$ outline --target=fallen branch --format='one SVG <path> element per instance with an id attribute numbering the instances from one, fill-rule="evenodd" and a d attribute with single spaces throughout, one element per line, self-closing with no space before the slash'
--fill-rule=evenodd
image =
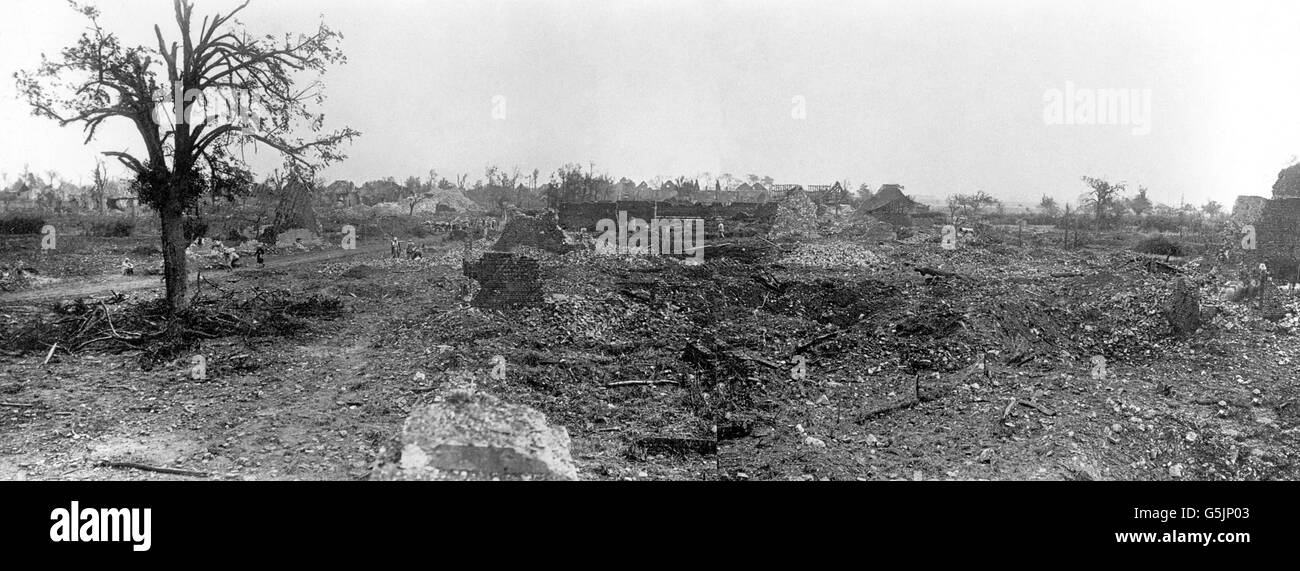
<path id="1" fill-rule="evenodd" d="M 876 417 L 907 409 L 922 403 L 919 399 L 912 398 L 878 409 L 871 411 L 859 416 L 855 423 L 862 424 Z"/>
<path id="2" fill-rule="evenodd" d="M 0 401 L 0 406 L 27 408 L 36 406 L 35 404 L 29 403 L 12 403 L 8 402 Z"/>
<path id="3" fill-rule="evenodd" d="M 820 336 L 819 336 L 808 342 L 803 344 L 796 348 L 791 356 L 798 355 L 822 343 L 837 336 L 842 332 L 838 331 L 834 331 Z"/>
<path id="4" fill-rule="evenodd" d="M 209 473 L 162 467 L 157 467 L 131 462 L 103 461 L 97 465 L 105 467 L 125 469 L 134 469 L 153 472 L 202 478 L 210 477 Z"/>
<path id="5" fill-rule="evenodd" d="M 902 410 L 907 409 L 922 403 L 938 399 L 940 397 L 932 395 L 927 397 L 923 397 L 920 392 L 919 384 L 920 376 L 914 376 L 913 393 L 912 397 L 906 400 L 878 409 L 868 412 L 858 417 L 856 424 L 862 424 L 873 418 Z"/>
<path id="6" fill-rule="evenodd" d="M 1012 409 L 1018 404 L 1019 400 L 1013 398 L 1008 404 L 1001 415 L 1001 419 L 1005 420 L 1010 414 Z"/>
<path id="7" fill-rule="evenodd" d="M 58 346 L 58 342 L 52 344 L 42 364 L 43 366 L 47 364 Z"/>
<path id="8" fill-rule="evenodd" d="M 940 277 L 963 277 L 956 273 L 929 267 L 915 267 L 912 269 L 923 276 Z"/>
<path id="9" fill-rule="evenodd" d="M 1055 412 L 1048 408 L 1035 402 L 1029 401 L 1017 400 L 1018 404 L 1038 411 L 1048 416 L 1055 416 Z"/>
<path id="10" fill-rule="evenodd" d="M 605 384 L 604 387 L 608 388 L 628 386 L 632 386 L 659 385 L 663 384 L 670 385 L 680 385 L 680 382 L 673 380 L 633 380 L 631 381 L 622 381 Z"/>

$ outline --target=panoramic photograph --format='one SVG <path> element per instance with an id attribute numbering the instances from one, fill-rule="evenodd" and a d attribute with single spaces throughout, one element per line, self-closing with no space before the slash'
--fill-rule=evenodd
<path id="1" fill-rule="evenodd" d="M 22 481 L 1162 481 L 1297 481 L 1300 410 L 1300 78 L 1285 61 L 1300 49 L 1295 2 L 848 0 L 447 0 L 9 0 L 0 30 L 0 481 Z"/>

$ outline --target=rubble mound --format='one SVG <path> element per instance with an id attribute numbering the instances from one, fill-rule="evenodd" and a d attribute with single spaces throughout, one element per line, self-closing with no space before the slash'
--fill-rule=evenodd
<path id="1" fill-rule="evenodd" d="M 797 246 L 794 251 L 781 258 L 778 263 L 789 265 L 797 265 L 825 267 L 874 268 L 882 265 L 882 259 L 870 250 L 857 244 L 843 242 L 832 243 L 802 243 Z"/>
<path id="2" fill-rule="evenodd" d="M 557 214 L 553 211 L 549 211 L 536 217 L 519 215 L 512 217 L 503 228 L 501 236 L 493 247 L 494 252 L 513 252 L 517 246 L 528 246 L 559 254 L 567 253 L 572 247 L 566 244 L 566 236 L 560 227 Z"/>
<path id="3" fill-rule="evenodd" d="M 525 406 L 510 404 L 485 393 L 459 389 L 442 394 L 441 401 L 413 410 L 405 422 L 399 444 L 401 457 L 378 468 L 371 479 L 388 481 L 395 480 L 578 480 L 577 471 L 570 454 L 570 437 L 564 427 L 549 426 L 543 414 Z"/>
<path id="4" fill-rule="evenodd" d="M 892 241 L 898 238 L 897 233 L 891 225 L 861 211 L 857 211 L 850 215 L 831 218 L 822 223 L 823 233 L 860 240 L 869 243 L 876 243 Z"/>
<path id="5" fill-rule="evenodd" d="M 383 216 L 394 216 L 407 215 L 410 211 L 409 206 L 393 202 L 382 202 L 369 207 L 369 211 L 372 215 Z"/>
<path id="6" fill-rule="evenodd" d="M 779 202 L 776 216 L 772 226 L 771 235 L 776 238 L 791 237 L 809 237 L 816 227 L 818 219 L 817 214 L 817 207 L 807 195 L 801 192 L 794 192 L 789 194 Z"/>

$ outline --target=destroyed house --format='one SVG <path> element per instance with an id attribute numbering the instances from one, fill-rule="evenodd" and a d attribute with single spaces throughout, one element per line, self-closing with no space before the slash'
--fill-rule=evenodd
<path id="1" fill-rule="evenodd" d="M 896 184 L 887 184 L 882 186 L 877 193 L 863 202 L 858 211 L 895 225 L 911 225 L 911 215 L 929 211 L 928 207 L 914 200 L 903 193 L 903 186 Z"/>
<path id="2" fill-rule="evenodd" d="M 853 196 L 839 182 L 829 185 L 810 185 L 805 189 L 809 197 L 815 204 L 825 207 L 832 207 L 844 205 L 849 205 L 853 203 Z"/>
<path id="3" fill-rule="evenodd" d="M 893 184 L 887 184 L 882 186 L 876 194 L 863 202 L 860 208 L 864 211 L 871 214 L 911 214 L 928 210 L 928 207 L 903 194 L 901 185 Z"/>

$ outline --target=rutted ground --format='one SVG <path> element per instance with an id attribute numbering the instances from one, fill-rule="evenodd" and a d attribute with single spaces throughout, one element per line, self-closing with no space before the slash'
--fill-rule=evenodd
<path id="1" fill-rule="evenodd" d="M 574 459 L 583 479 L 1295 479 L 1296 364 L 1300 357 L 1292 318 L 1274 324 L 1251 305 L 1213 301 L 1217 271 L 1202 259 L 1178 264 L 1179 276 L 1122 253 L 991 246 L 946 253 L 924 240 L 868 248 L 832 239 L 688 266 L 673 260 L 541 254 L 546 302 L 541 308 L 501 312 L 468 307 L 459 245 L 447 244 L 423 261 L 388 260 L 384 252 L 209 277 L 223 291 L 289 287 L 299 294 L 342 298 L 345 312 L 293 337 L 229 338 L 204 342 L 209 381 L 189 381 L 184 358 L 144 372 L 131 354 L 83 352 L 42 363 L 43 353 L 0 359 L 0 477 L 39 479 L 176 479 L 184 476 L 100 465 L 104 461 L 172 468 L 235 479 L 361 479 L 393 452 L 391 444 L 408 412 L 458 374 L 472 374 L 483 391 L 541 411 L 572 434 Z M 1209 320 L 1202 331 L 1185 340 L 1171 338 L 1162 309 L 1178 276 L 1198 284 Z M 496 354 L 509 362 L 503 381 L 486 374 Z M 1107 378 L 1093 379 L 1092 355 L 1108 357 Z M 1274 301 L 1294 311 L 1297 301 L 1279 291 Z M 807 375 L 791 375 L 802 356 Z M 986 369 L 975 367 L 980 353 L 988 354 Z M 10 305 L 4 313 L 36 312 Z"/>

